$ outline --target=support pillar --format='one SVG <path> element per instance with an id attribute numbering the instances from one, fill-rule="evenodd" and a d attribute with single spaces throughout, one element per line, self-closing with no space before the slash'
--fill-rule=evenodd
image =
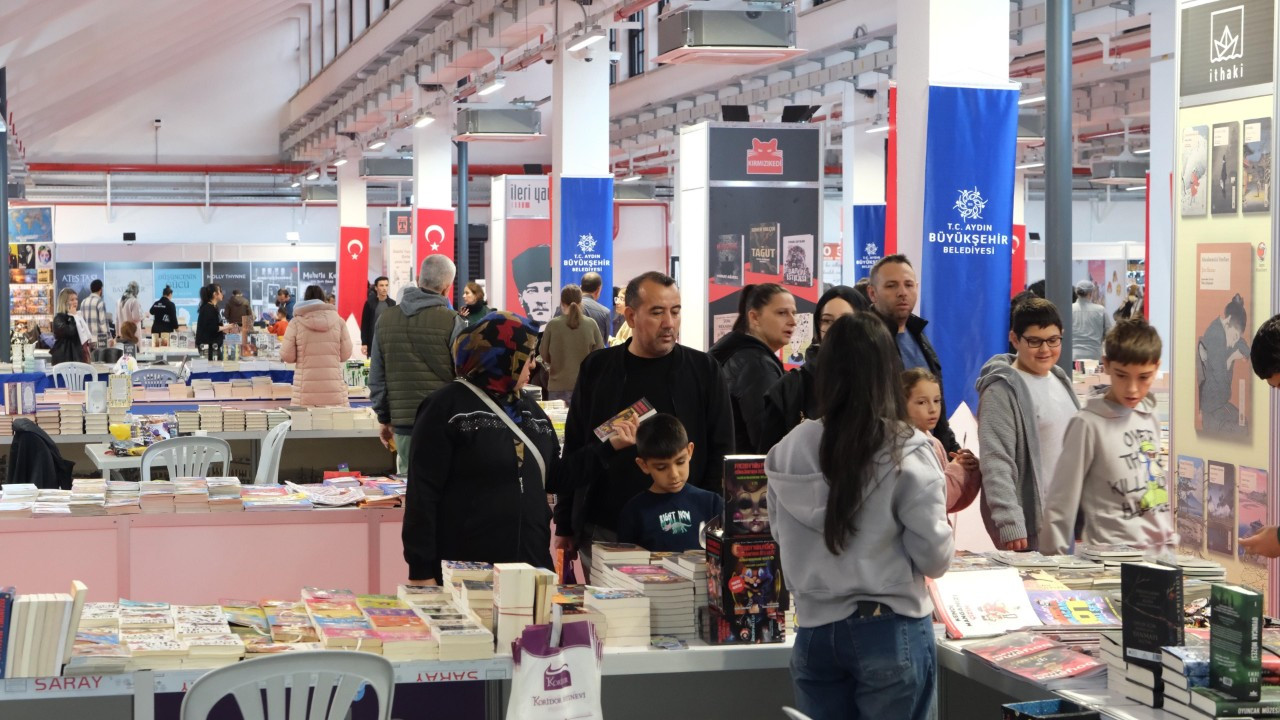
<path id="1" fill-rule="evenodd" d="M 369 247 L 370 238 L 367 216 L 366 182 L 359 174 L 361 151 L 357 148 L 350 148 L 344 157 L 348 161 L 337 168 L 337 183 L 339 228 L 337 305 L 339 314 L 343 319 L 354 317 L 356 322 L 360 322 L 368 291 Z"/>
<path id="2" fill-rule="evenodd" d="M 1046 289 L 1047 298 L 1057 306 L 1063 321 L 1063 348 L 1072 348 L 1071 323 L 1072 199 L 1073 167 L 1071 98 L 1072 90 L 1072 2 L 1068 0 L 1047 0 L 1046 57 L 1045 85 L 1046 93 L 1046 156 L 1045 231 Z M 1071 354 L 1063 351 L 1058 364 L 1069 374 L 1072 369 Z"/>
<path id="3" fill-rule="evenodd" d="M 1148 320 L 1165 340 L 1161 367 L 1170 368 L 1173 293 L 1173 250 L 1172 246 L 1174 210 L 1173 187 L 1174 159 L 1179 157 L 1176 127 L 1176 26 L 1178 7 L 1174 4 L 1154 3 L 1151 8 L 1151 50 L 1150 83 L 1151 93 L 1149 175 L 1147 228 L 1149 241 L 1146 262 L 1145 304 Z"/>
<path id="4" fill-rule="evenodd" d="M 883 205 L 886 201 L 886 145 L 887 133 L 867 133 L 868 125 L 864 123 L 855 124 L 857 104 L 867 102 L 856 91 L 852 84 L 846 84 L 842 107 L 844 129 L 842 135 L 842 178 L 843 284 L 852 286 L 861 275 L 855 261 L 861 257 L 870 262 L 871 256 L 858 250 L 871 242 L 879 243 L 883 252 L 883 238 L 860 238 L 856 232 L 853 209 L 855 205 Z M 877 97 L 877 103 L 883 105 L 888 100 Z"/>
<path id="5" fill-rule="evenodd" d="M 416 281 L 421 262 L 427 255 L 439 253 L 455 259 L 455 235 L 453 203 L 453 161 L 452 118 L 443 116 L 448 110 L 447 105 L 431 123 L 412 129 L 414 193 L 414 260 L 411 275 Z M 464 284 L 470 280 L 464 267 L 458 268 L 458 281 Z M 431 98 L 419 89 L 418 106 L 425 106 Z M 460 175 L 461 182 L 465 183 L 465 175 Z"/>
<path id="6" fill-rule="evenodd" d="M 559 291 L 565 284 L 578 283 L 585 272 L 596 271 L 604 278 L 600 302 L 610 310 L 613 304 L 608 296 L 615 281 L 612 275 L 613 245 L 613 181 L 609 161 L 609 50 L 606 42 L 600 41 L 574 53 L 567 49 L 572 40 L 561 40 L 553 67 L 552 107 L 573 109 L 555 113 L 552 134 L 552 278 L 552 289 L 558 306 Z M 558 3 L 559 27 L 569 28 L 583 21 L 583 7 L 573 3 Z"/>
<path id="7" fill-rule="evenodd" d="M 899 17 L 907 20 L 899 25 L 896 75 L 897 85 L 897 251 L 919 264 L 923 240 L 925 169 L 929 85 L 998 85 L 1008 80 L 1009 8 L 1008 0 L 899 0 Z"/>

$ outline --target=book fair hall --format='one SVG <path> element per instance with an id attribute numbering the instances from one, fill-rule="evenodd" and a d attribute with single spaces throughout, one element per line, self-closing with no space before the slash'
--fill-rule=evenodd
<path id="1" fill-rule="evenodd" d="M 0 554 L 0 720 L 654 720 L 1136 720 L 1280 717 L 1280 187 L 1270 177 L 1280 134 L 1280 0 L 0 0 L 0 244 L 10 260 L 0 282 Z"/>

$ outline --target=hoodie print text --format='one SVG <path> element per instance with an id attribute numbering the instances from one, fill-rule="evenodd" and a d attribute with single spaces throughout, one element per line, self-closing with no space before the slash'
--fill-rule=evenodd
<path id="1" fill-rule="evenodd" d="M 1121 496 L 1121 507 L 1125 520 L 1153 513 L 1169 513 L 1168 492 L 1164 473 L 1157 456 L 1154 431 L 1142 428 L 1133 428 L 1124 432 L 1123 439 L 1126 450 L 1118 458 L 1128 472 L 1110 484 L 1112 492 Z"/>

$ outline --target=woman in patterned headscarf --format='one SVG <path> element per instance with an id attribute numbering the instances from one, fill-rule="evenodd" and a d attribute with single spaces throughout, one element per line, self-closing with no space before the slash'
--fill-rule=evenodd
<path id="1" fill-rule="evenodd" d="M 414 428 L 402 540 L 411 583 L 439 582 L 441 560 L 523 562 L 550 569 L 550 514 L 546 494 L 558 490 L 547 485 L 558 477 L 559 443 L 551 423 L 539 406 L 519 393 L 533 368 L 532 355 L 537 344 L 537 330 L 528 319 L 506 312 L 492 312 L 458 337 L 453 348 L 458 381 L 436 391 L 420 406 Z"/>

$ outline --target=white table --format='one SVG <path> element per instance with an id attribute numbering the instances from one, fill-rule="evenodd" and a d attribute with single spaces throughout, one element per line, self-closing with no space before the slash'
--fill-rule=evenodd
<path id="1" fill-rule="evenodd" d="M 111 480 L 111 474 L 112 470 L 141 469 L 141 455 L 120 457 L 107 454 L 109 444 L 89 444 L 84 447 L 87 456 L 97 469 L 101 471 L 104 480 Z"/>

